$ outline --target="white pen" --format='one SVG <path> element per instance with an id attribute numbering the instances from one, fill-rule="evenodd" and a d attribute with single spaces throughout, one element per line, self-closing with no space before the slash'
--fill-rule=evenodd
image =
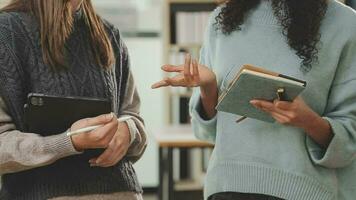
<path id="1" fill-rule="evenodd" d="M 94 126 L 91 126 L 80 129 L 73 131 L 69 131 L 67 132 L 67 136 L 72 136 L 83 133 L 91 131 L 103 126 L 104 125 L 98 125 Z M 127 120 L 133 118 L 131 117 L 123 117 L 118 119 L 117 118 L 118 122 L 123 122 Z"/>

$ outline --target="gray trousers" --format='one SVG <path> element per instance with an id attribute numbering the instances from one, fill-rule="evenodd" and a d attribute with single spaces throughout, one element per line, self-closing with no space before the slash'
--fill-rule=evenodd
<path id="1" fill-rule="evenodd" d="M 284 200 L 279 198 L 265 195 L 259 194 L 238 193 L 234 192 L 222 192 L 224 193 L 219 193 L 212 195 L 207 199 L 210 200 Z"/>

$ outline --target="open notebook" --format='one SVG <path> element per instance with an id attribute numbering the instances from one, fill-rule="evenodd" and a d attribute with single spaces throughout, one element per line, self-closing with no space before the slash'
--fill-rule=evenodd
<path id="1" fill-rule="evenodd" d="M 218 104 L 216 108 L 217 110 L 264 121 L 269 122 L 274 122 L 275 120 L 268 114 L 254 107 L 249 102 L 254 99 L 259 99 L 271 101 L 280 98 L 284 101 L 293 101 L 306 87 L 306 82 L 304 81 L 257 67 L 249 65 L 244 65 L 231 82 L 226 90 L 219 97 Z"/>

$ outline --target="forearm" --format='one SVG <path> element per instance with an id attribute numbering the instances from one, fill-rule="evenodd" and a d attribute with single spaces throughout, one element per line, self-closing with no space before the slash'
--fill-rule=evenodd
<path id="1" fill-rule="evenodd" d="M 204 113 L 208 119 L 212 119 L 216 114 L 217 112 L 216 110 L 216 106 L 218 102 L 218 89 L 216 81 L 209 85 L 201 87 L 200 88 L 201 93 L 200 96 L 202 104 L 203 110 L 204 108 Z"/>
<path id="2" fill-rule="evenodd" d="M 327 148 L 331 141 L 332 141 L 333 135 L 331 127 L 328 121 L 324 119 L 315 113 L 315 115 L 304 128 L 305 131 L 309 136 L 312 139 L 323 148 Z"/>
<path id="3" fill-rule="evenodd" d="M 74 148 L 71 140 L 65 133 L 57 135 L 45 137 L 31 133 L 26 133 L 18 131 L 12 121 L 12 119 L 8 113 L 7 115 L 7 107 L 0 96 L 0 175 L 2 174 L 13 173 L 26 170 L 51 164 L 52 163 L 61 158 L 79 153 Z"/>
<path id="4" fill-rule="evenodd" d="M 65 133 L 57 135 L 46 137 L 42 137 L 38 135 L 30 133 L 23 133 L 16 130 L 4 132 L 0 134 L 0 174 L 13 173 L 39 167 L 48 165 L 52 163 L 61 158 L 76 154 L 78 153 L 74 148 L 69 137 Z"/>

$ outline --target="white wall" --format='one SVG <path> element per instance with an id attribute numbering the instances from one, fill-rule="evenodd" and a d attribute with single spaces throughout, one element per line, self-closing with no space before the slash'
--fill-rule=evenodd
<path id="1" fill-rule="evenodd" d="M 0 6 L 4 6 L 9 0 L 0 0 Z"/>
<path id="2" fill-rule="evenodd" d="M 122 32 L 159 32 L 162 28 L 161 18 L 162 14 L 162 0 L 92 0 L 96 10 L 100 15 L 108 20 L 115 25 L 119 27 Z"/>
<path id="3" fill-rule="evenodd" d="M 154 127 L 164 126 L 165 117 L 164 102 L 164 95 L 163 90 L 152 90 L 150 87 L 152 83 L 162 78 L 162 74 L 160 68 L 162 64 L 162 42 L 160 38 L 123 38 L 129 50 L 131 59 L 131 66 L 133 73 L 141 98 L 142 103 L 141 110 L 142 117 L 144 118 L 148 132 L 149 140 L 149 144 L 142 159 L 135 164 L 135 168 L 138 174 L 139 180 L 144 187 L 154 187 L 158 186 L 158 147 L 153 138 L 151 130 Z"/>

